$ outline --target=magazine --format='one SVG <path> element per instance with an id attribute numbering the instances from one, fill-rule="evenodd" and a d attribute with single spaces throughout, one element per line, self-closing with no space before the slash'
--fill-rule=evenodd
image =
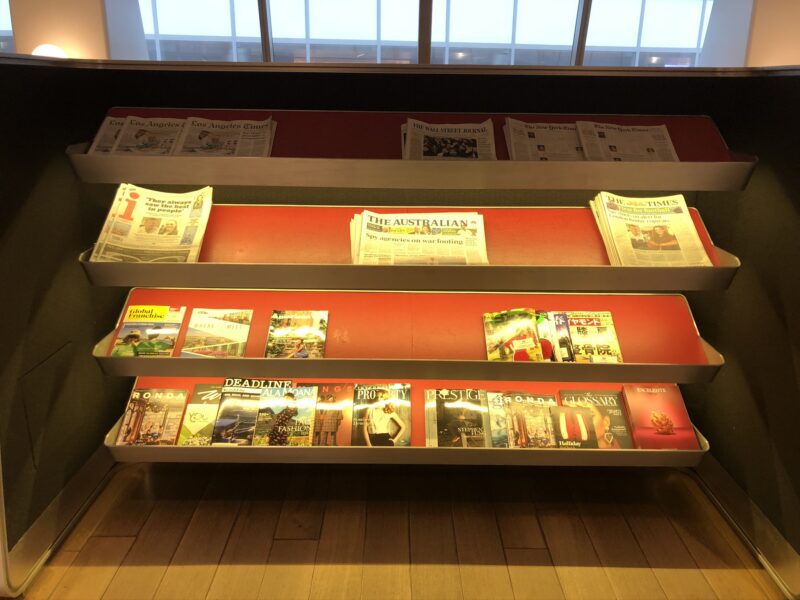
<path id="1" fill-rule="evenodd" d="M 187 404 L 177 444 L 179 446 L 207 446 L 211 444 L 215 424 L 221 398 L 222 384 L 196 384 L 189 403 Z"/>
<path id="2" fill-rule="evenodd" d="M 188 391 L 181 389 L 133 389 L 121 423 L 116 443 L 118 445 L 174 445 L 178 435 L 186 402 Z"/>
<path id="3" fill-rule="evenodd" d="M 577 126 L 573 123 L 527 123 L 508 117 L 504 129 L 509 152 L 510 160 L 539 161 L 585 161 L 586 157 L 577 132 Z"/>
<path id="4" fill-rule="evenodd" d="M 589 202 L 602 237 L 612 265 L 637 266 L 713 266 L 700 239 L 683 196 L 679 195 L 647 198 L 629 198 L 606 192 L 602 192 Z"/>
<path id="5" fill-rule="evenodd" d="M 393 383 L 383 384 L 356 384 L 353 408 L 352 446 L 373 446 L 402 447 L 410 445 L 411 433 L 411 405 L 410 384 Z"/>
<path id="6" fill-rule="evenodd" d="M 509 447 L 509 431 L 513 431 L 513 425 L 511 421 L 510 414 L 506 407 L 508 400 L 503 392 L 499 392 L 487 391 L 487 401 L 489 412 L 491 444 L 493 448 L 505 448 Z"/>
<path id="7" fill-rule="evenodd" d="M 328 311 L 310 310 L 306 311 L 294 310 L 274 310 L 271 317 L 265 357 L 270 358 L 279 358 L 316 359 L 324 357 L 327 332 Z"/>
<path id="8" fill-rule="evenodd" d="M 503 402 L 507 417 L 508 429 L 508 447 L 515 448 L 549 448 L 556 447 L 554 427 L 549 409 L 557 405 L 555 396 L 547 394 L 535 394 L 527 392 L 502 392 Z"/>
<path id="9" fill-rule="evenodd" d="M 291 387 L 291 381 L 243 378 L 225 378 L 221 392 L 221 401 L 212 436 L 212 446 L 251 446 L 253 442 L 254 432 L 261 402 L 262 390 L 266 388 L 277 388 L 281 390 Z"/>
<path id="10" fill-rule="evenodd" d="M 128 116 L 111 150 L 112 154 L 169 155 L 173 153 L 178 139 L 181 134 L 185 124 L 185 119 L 171 118 L 144 118 L 133 116 Z"/>
<path id="11" fill-rule="evenodd" d="M 91 254 L 90 261 L 115 262 L 197 262 L 211 209 L 212 201 L 212 187 L 206 187 L 193 192 L 178 194 L 154 191 L 123 182 L 119 187 L 99 237 Z"/>
<path id="12" fill-rule="evenodd" d="M 577 121 L 578 134 L 587 159 L 597 161 L 679 162 L 679 158 L 672 144 L 666 125 L 650 126 L 626 126 L 585 121 Z"/>
<path id="13" fill-rule="evenodd" d="M 582 407 L 568 406 L 551 406 L 550 411 L 553 422 L 557 447 L 579 449 L 592 448 L 597 449 L 598 445 L 594 427 L 592 423 L 592 414 L 590 410 Z"/>
<path id="14" fill-rule="evenodd" d="M 244 356 L 246 344 L 249 334 L 253 309 L 216 309 L 194 308 L 191 314 L 185 339 L 180 354 L 183 357 L 223 358 Z"/>
<path id="15" fill-rule="evenodd" d="M 118 117 L 106 116 L 93 141 L 86 154 L 110 154 L 117 140 L 120 132 L 125 124 L 126 118 Z"/>
<path id="16" fill-rule="evenodd" d="M 320 382 L 318 383 L 304 383 L 303 385 L 317 387 L 317 394 L 312 441 L 312 446 L 350 446 L 352 431 L 352 416 L 354 392 L 354 383 Z"/>
<path id="17" fill-rule="evenodd" d="M 673 384 L 639 384 L 623 384 L 623 391 L 627 406 L 636 447 L 646 449 L 670 449 L 699 450 L 699 443 L 678 386 Z"/>
<path id="18" fill-rule="evenodd" d="M 262 121 L 242 120 L 212 120 L 196 117 L 188 117 L 181 135 L 178 140 L 174 154 L 182 156 L 248 156 L 265 157 L 270 155 L 275 123 L 271 118 Z"/>
<path id="19" fill-rule="evenodd" d="M 401 133 L 405 141 L 403 158 L 414 160 L 496 160 L 493 124 L 491 118 L 479 124 L 429 124 L 413 119 L 408 119 Z"/>
<path id="20" fill-rule="evenodd" d="M 317 395 L 316 386 L 301 385 L 297 387 L 266 387 L 262 389 L 259 408 L 258 410 L 253 441 L 253 446 L 311 446 Z"/>
<path id="21" fill-rule="evenodd" d="M 478 389 L 442 389 L 425 389 L 426 427 L 426 446 L 431 447 L 491 447 L 490 422 L 486 391 Z"/>
<path id="22" fill-rule="evenodd" d="M 129 305 L 124 313 L 115 338 L 109 351 L 110 356 L 117 357 L 168 357 L 172 356 L 186 309 L 184 306 Z"/>
<path id="23" fill-rule="evenodd" d="M 543 355 L 537 332 L 536 317 L 535 310 L 527 308 L 520 308 L 483 314 L 485 339 L 488 361 L 543 361 Z"/>
<path id="24" fill-rule="evenodd" d="M 354 264 L 387 265 L 421 264 L 430 265 L 455 265 L 488 264 L 483 217 L 480 213 L 472 212 L 403 213 L 391 214 L 365 211 L 354 216 L 350 223 L 351 245 L 351 256 Z"/>
<path id="25" fill-rule="evenodd" d="M 588 409 L 591 414 L 591 423 L 593 427 L 598 449 L 629 449 L 634 447 L 620 390 L 605 390 L 579 391 L 565 390 L 559 392 L 561 405 L 567 407 L 579 407 Z"/>
<path id="26" fill-rule="evenodd" d="M 611 313 L 607 311 L 567 311 L 571 345 L 576 363 L 622 363 L 623 361 Z"/>

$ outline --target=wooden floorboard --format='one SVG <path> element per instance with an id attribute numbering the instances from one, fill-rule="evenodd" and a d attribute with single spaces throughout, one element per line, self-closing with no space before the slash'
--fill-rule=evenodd
<path id="1" fill-rule="evenodd" d="M 119 468 L 63 544 L 44 567 L 25 595 L 26 600 L 184 600 L 193 598 L 215 600 L 470 600 L 608 599 L 710 600 L 780 598 L 780 590 L 691 476 L 676 470 L 521 469 L 370 466 L 178 465 L 132 465 Z"/>

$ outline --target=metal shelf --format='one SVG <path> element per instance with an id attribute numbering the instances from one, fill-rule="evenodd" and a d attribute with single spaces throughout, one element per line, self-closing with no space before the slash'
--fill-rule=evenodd
<path id="1" fill-rule="evenodd" d="M 537 449 L 441 448 L 411 447 L 405 448 L 353 447 L 231 447 L 115 446 L 121 419 L 106 436 L 104 444 L 117 462 L 265 463 L 386 464 L 560 466 L 661 467 L 695 467 L 709 450 L 708 441 L 695 429 L 700 445 L 700 450 L 647 450 L 635 449 L 613 450 L 587 449 Z"/>
<path id="2" fill-rule="evenodd" d="M 235 185 L 246 186 L 321 188 L 464 190 L 624 190 L 655 191 L 689 190 L 702 191 L 737 191 L 745 188 L 757 163 L 754 156 L 731 153 L 732 160 L 723 162 L 666 162 L 530 161 L 423 161 L 376 159 L 253 157 L 122 156 L 85 154 L 87 143 L 67 147 L 67 154 L 80 180 L 89 183 L 117 183 L 133 180 L 139 184 Z"/>

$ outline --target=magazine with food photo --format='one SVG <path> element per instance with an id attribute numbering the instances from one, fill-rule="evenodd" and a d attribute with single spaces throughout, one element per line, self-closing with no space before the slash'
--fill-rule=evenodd
<path id="1" fill-rule="evenodd" d="M 130 305 L 126 309 L 109 352 L 111 357 L 172 357 L 177 339 L 185 315 L 186 307 L 182 306 L 150 305 Z"/>
<path id="2" fill-rule="evenodd" d="M 543 361 L 542 350 L 537 333 L 536 316 L 534 309 L 526 308 L 519 308 L 495 312 L 485 313 L 483 317 L 487 357 L 489 361 Z"/>
<path id="3" fill-rule="evenodd" d="M 328 320 L 328 311 L 314 310 L 274 310 L 271 317 L 269 329 L 267 346 L 265 354 L 267 358 L 277 358 L 316 359 L 324 357 Z"/>
<path id="4" fill-rule="evenodd" d="M 239 357 L 244 356 L 253 312 L 251 309 L 217 309 L 195 308 L 191 314 L 186 335 L 180 355 L 184 357 L 219 358 Z"/>
<path id="5" fill-rule="evenodd" d="M 405 447 L 410 445 L 411 433 L 411 385 L 402 383 L 388 383 L 384 384 L 356 384 L 353 408 L 353 424 L 351 446 L 372 446 Z"/>
<path id="6" fill-rule="evenodd" d="M 559 394 L 562 406 L 587 408 L 591 414 L 591 420 L 598 448 L 603 449 L 629 449 L 634 447 L 624 405 L 620 390 L 593 390 L 587 391 L 561 390 Z"/>
<path id="7" fill-rule="evenodd" d="M 428 435 L 427 445 L 434 447 L 491 447 L 490 420 L 486 392 L 479 389 L 453 389 L 441 388 L 425 390 L 426 422 L 430 421 L 435 425 L 436 437 Z"/>

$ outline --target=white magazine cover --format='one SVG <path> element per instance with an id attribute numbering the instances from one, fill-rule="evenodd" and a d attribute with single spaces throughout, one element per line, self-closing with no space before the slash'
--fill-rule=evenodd
<path id="1" fill-rule="evenodd" d="M 177 194 L 154 191 L 123 182 L 119 187 L 100 236 L 95 246 L 90 260 L 100 262 L 197 262 L 212 203 L 212 188 L 208 187 L 192 192 Z"/>
<path id="2" fill-rule="evenodd" d="M 86 154 L 99 153 L 107 154 L 111 152 L 126 121 L 126 117 L 118 117 L 106 116 L 89 149 Z"/>
<path id="3" fill-rule="evenodd" d="M 167 155 L 172 154 L 185 124 L 186 119 L 166 118 L 143 118 L 129 115 L 119 135 L 111 153 L 116 154 Z"/>
<path id="4" fill-rule="evenodd" d="M 405 130 L 405 146 L 403 158 L 414 160 L 496 160 L 493 125 L 491 119 L 478 124 L 429 124 L 413 119 L 408 119 Z"/>
<path id="5" fill-rule="evenodd" d="M 602 191 L 591 203 L 607 248 L 612 264 L 631 266 L 713 266 L 700 239 L 683 195 L 647 198 L 629 198 Z"/>
<path id="6" fill-rule="evenodd" d="M 527 123 L 511 118 L 507 118 L 505 128 L 510 158 L 514 160 L 547 161 L 582 161 L 586 159 L 582 144 L 579 138 L 576 125 L 571 123 Z"/>
<path id="7" fill-rule="evenodd" d="M 483 217 L 475 212 L 410 213 L 388 214 L 365 211 L 355 215 L 351 223 L 351 253 L 354 264 L 390 265 L 409 264 L 454 265 L 488 264 Z"/>
<path id="8" fill-rule="evenodd" d="M 261 121 L 243 120 L 226 121 L 222 120 L 212 120 L 196 117 L 188 117 L 174 154 L 184 156 L 255 156 L 264 157 L 269 155 L 271 147 L 272 133 L 272 118 Z"/>
<path id="9" fill-rule="evenodd" d="M 585 121 L 576 122 L 581 142 L 588 160 L 600 161 L 647 162 L 678 162 L 679 160 L 673 145 L 666 125 L 650 126 L 626 126 Z"/>

